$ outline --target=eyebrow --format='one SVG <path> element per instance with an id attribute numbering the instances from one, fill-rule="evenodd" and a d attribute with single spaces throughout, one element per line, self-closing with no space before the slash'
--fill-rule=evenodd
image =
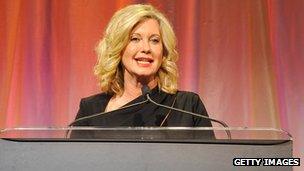
<path id="1" fill-rule="evenodd" d="M 148 37 L 158 36 L 156 37 L 162 37 L 158 34 L 153 34 Z M 133 33 L 129 36 L 137 35 L 142 36 L 140 33 Z"/>

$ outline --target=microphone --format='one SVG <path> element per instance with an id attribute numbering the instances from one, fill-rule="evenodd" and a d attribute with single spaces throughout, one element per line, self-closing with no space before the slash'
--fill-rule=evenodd
<path id="1" fill-rule="evenodd" d="M 221 125 L 226 128 L 229 128 L 227 124 L 225 122 L 215 119 L 199 114 L 195 113 L 180 109 L 164 105 L 158 103 L 152 100 L 150 97 L 151 92 L 148 86 L 147 85 L 143 85 L 142 90 L 142 94 L 145 95 L 148 101 L 158 106 L 163 107 L 167 109 L 173 110 L 176 111 L 183 113 L 185 113 L 194 116 L 209 120 L 220 124 Z M 225 130 L 226 133 L 229 139 L 231 139 L 231 134 L 229 130 Z"/>
<path id="2" fill-rule="evenodd" d="M 143 85 L 141 89 L 142 93 L 142 95 L 146 97 L 148 94 L 151 94 L 151 90 L 150 89 L 147 85 Z"/>

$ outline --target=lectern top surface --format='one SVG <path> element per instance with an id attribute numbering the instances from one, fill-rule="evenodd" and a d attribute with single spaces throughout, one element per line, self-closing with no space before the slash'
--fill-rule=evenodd
<path id="1" fill-rule="evenodd" d="M 9 128 L 1 129 L 0 138 L 15 141 L 66 141 L 107 142 L 142 142 L 187 143 L 221 143 L 252 144 L 278 144 L 287 142 L 293 140 L 288 132 L 279 129 L 271 128 L 255 128 L 233 127 L 229 128 L 211 127 L 117 127 L 113 128 L 91 127 L 40 127 L 24 128 L 18 127 L 20 128 Z"/>

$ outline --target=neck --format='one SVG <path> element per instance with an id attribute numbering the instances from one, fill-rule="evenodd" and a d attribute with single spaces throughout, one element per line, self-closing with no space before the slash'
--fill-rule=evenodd
<path id="1" fill-rule="evenodd" d="M 130 74 L 125 73 L 124 76 L 124 91 L 122 95 L 122 97 L 131 98 L 133 99 L 141 95 L 142 95 L 141 88 L 144 86 L 142 85 L 146 85 L 151 89 L 152 89 L 157 86 L 158 82 L 156 78 L 154 77 L 149 78 L 143 77 L 141 78 L 129 75 Z"/>

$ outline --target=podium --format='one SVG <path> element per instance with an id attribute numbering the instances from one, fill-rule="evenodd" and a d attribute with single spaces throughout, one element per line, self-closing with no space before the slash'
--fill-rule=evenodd
<path id="1" fill-rule="evenodd" d="M 130 127 L 108 128 L 84 127 L 73 127 L 71 128 L 9 128 L 1 130 L 0 138 L 0 170 L 10 171 L 15 170 L 48 170 L 52 171 L 57 170 L 71 170 L 75 171 L 86 170 L 100 170 L 163 171 L 178 171 L 185 170 L 189 171 L 204 170 L 271 170 L 292 170 L 292 166 L 263 166 L 262 164 L 258 166 L 235 166 L 234 158 L 292 158 L 292 138 L 286 131 L 270 128 L 220 128 L 198 127 L 193 128 L 183 127 Z"/>

